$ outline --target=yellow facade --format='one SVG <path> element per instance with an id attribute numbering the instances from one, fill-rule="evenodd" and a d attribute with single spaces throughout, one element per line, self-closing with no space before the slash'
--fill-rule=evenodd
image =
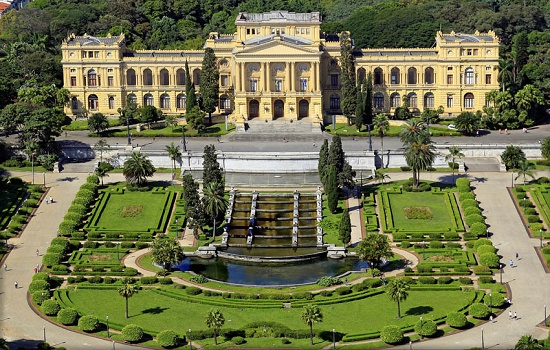
<path id="1" fill-rule="evenodd" d="M 214 49 L 220 73 L 220 96 L 218 113 L 229 114 L 231 120 L 241 122 L 253 118 L 298 118 L 311 117 L 313 121 L 330 120 L 330 116 L 340 114 L 341 85 L 339 60 L 340 48 L 338 35 L 322 34 L 320 13 L 293 13 L 282 10 L 259 14 L 240 13 L 235 21 L 237 32 L 231 35 L 210 34 L 204 46 Z M 444 115 L 456 115 L 462 112 L 481 110 L 485 102 L 485 93 L 498 88 L 497 73 L 493 68 L 498 64 L 499 42 L 494 32 L 467 34 L 437 32 L 434 48 L 357 49 L 355 53 L 355 66 L 358 80 L 371 72 L 373 79 L 375 112 L 390 113 L 402 104 L 403 96 L 408 96 L 411 109 L 421 111 L 425 108 L 444 108 Z M 126 49 L 124 36 L 93 37 L 72 35 L 62 43 L 64 85 L 71 92 L 72 100 L 66 111 L 67 115 L 83 115 L 99 112 L 109 116 L 118 116 L 118 111 L 130 95 L 139 105 L 154 105 L 167 114 L 181 114 L 185 112 L 185 64 L 187 60 L 196 89 L 200 93 L 200 72 L 204 51 L 187 50 L 131 51 Z"/>

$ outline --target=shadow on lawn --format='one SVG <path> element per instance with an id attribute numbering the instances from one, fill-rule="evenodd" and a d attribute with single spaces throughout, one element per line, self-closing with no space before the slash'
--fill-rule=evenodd
<path id="1" fill-rule="evenodd" d="M 433 308 L 429 306 L 419 306 L 410 309 L 406 311 L 406 315 L 420 315 L 429 313 L 433 311 Z"/>
<path id="2" fill-rule="evenodd" d="M 151 314 L 156 315 L 161 313 L 169 309 L 167 308 L 153 307 L 155 308 L 152 308 L 146 309 L 142 311 L 142 314 Z"/>

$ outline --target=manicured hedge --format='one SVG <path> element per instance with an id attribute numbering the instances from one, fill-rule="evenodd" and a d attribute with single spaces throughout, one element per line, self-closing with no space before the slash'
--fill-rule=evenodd
<path id="1" fill-rule="evenodd" d="M 79 329 L 85 332 L 93 332 L 97 331 L 100 327 L 100 323 L 97 317 L 93 315 L 85 315 L 79 319 L 78 324 Z"/>
<path id="2" fill-rule="evenodd" d="M 391 344 L 395 344 L 400 343 L 403 339 L 403 332 L 399 326 L 395 325 L 389 325 L 384 327 L 381 331 L 380 336 L 382 340 L 386 343 Z"/>
<path id="3" fill-rule="evenodd" d="M 437 331 L 437 325 L 433 320 L 427 319 L 422 319 L 417 322 L 414 328 L 415 332 L 419 335 L 425 336 L 428 337 L 435 335 Z"/>
<path id="4" fill-rule="evenodd" d="M 180 341 L 178 336 L 175 331 L 169 330 L 165 330 L 160 332 L 159 332 L 157 336 L 157 341 L 159 345 L 166 348 L 170 347 L 174 347 L 178 345 L 179 345 L 179 341 Z"/>
<path id="5" fill-rule="evenodd" d="M 477 253 L 480 255 L 487 253 L 496 253 L 496 249 L 494 246 L 488 245 L 482 245 L 477 248 Z"/>
<path id="6" fill-rule="evenodd" d="M 42 258 L 42 264 L 45 266 L 50 267 L 54 265 L 59 265 L 64 257 L 61 254 L 57 253 L 46 253 Z"/>
<path id="7" fill-rule="evenodd" d="M 468 226 L 471 226 L 475 223 L 484 223 L 485 221 L 485 220 L 482 215 L 476 214 L 472 214 L 468 216 L 466 216 L 465 221 Z"/>
<path id="8" fill-rule="evenodd" d="M 59 304 L 58 303 L 55 299 L 48 299 L 43 302 L 40 308 L 41 312 L 49 316 L 55 316 L 60 310 L 61 309 Z"/>
<path id="9" fill-rule="evenodd" d="M 477 248 L 481 245 L 493 245 L 492 241 L 491 241 L 488 239 L 484 238 L 480 238 L 474 242 L 474 246 L 473 247 L 476 252 L 477 250 Z"/>
<path id="10" fill-rule="evenodd" d="M 485 304 L 491 306 L 496 307 L 500 307 L 504 306 L 505 302 L 505 298 L 503 294 L 499 293 L 492 293 L 491 295 L 487 294 L 485 295 L 483 300 Z"/>
<path id="11" fill-rule="evenodd" d="M 454 328 L 462 328 L 466 326 L 467 322 L 467 318 L 465 314 L 458 312 L 452 312 L 447 315 L 446 319 L 446 323 L 450 326 Z"/>
<path id="12" fill-rule="evenodd" d="M 497 254 L 488 252 L 484 253 L 479 256 L 479 263 L 484 266 L 487 266 L 491 268 L 498 268 L 500 265 L 500 259 Z"/>
<path id="13" fill-rule="evenodd" d="M 37 291 L 48 290 L 50 289 L 50 285 L 47 281 L 43 280 L 36 280 L 38 281 L 34 281 L 29 284 L 29 293 L 33 294 L 33 293 Z"/>
<path id="14" fill-rule="evenodd" d="M 489 317 L 490 313 L 490 309 L 485 304 L 479 303 L 474 303 L 472 304 L 471 304 L 468 311 L 471 316 L 477 319 L 485 319 Z"/>
<path id="15" fill-rule="evenodd" d="M 137 325 L 133 324 L 129 324 L 123 328 L 121 333 L 124 340 L 130 342 L 138 342 L 143 339 L 144 334 L 143 329 Z"/>
<path id="16" fill-rule="evenodd" d="M 39 291 L 34 291 L 32 294 L 32 300 L 36 305 L 40 305 L 46 300 L 50 299 L 51 295 L 49 290 L 37 290 Z"/>
<path id="17" fill-rule="evenodd" d="M 78 318 L 78 312 L 73 308 L 64 308 L 59 311 L 57 315 L 57 319 L 61 324 L 66 325 L 74 325 L 76 322 Z"/>

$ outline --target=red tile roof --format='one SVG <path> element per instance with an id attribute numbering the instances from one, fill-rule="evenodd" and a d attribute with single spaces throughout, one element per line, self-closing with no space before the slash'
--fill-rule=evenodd
<path id="1" fill-rule="evenodd" d="M 0 2 L 0 13 L 4 12 L 10 5 L 9 3 Z"/>

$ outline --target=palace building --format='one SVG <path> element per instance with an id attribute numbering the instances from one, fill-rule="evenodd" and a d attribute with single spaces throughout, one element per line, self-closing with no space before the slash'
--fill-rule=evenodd
<path id="1" fill-rule="evenodd" d="M 319 13 L 295 13 L 284 11 L 273 11 L 265 13 L 239 13 L 235 21 L 237 32 L 230 35 L 211 33 L 204 47 L 213 49 L 218 61 L 220 91 L 218 113 L 227 114 L 232 121 L 241 122 L 257 117 L 270 119 L 283 118 L 295 119 L 309 117 L 316 121 L 330 121 L 332 115 L 341 115 L 340 36 L 321 33 L 321 17 Z M 408 95 L 410 110 L 444 107 L 444 116 L 455 116 L 463 112 L 481 110 L 486 103 L 485 93 L 499 88 L 497 80 L 499 51 L 499 40 L 493 31 L 486 33 L 465 34 L 436 32 L 433 48 L 408 48 L 354 49 L 357 82 L 371 72 L 373 81 L 373 104 L 376 113 L 392 114 Z M 152 50 L 134 51 L 126 49 L 124 35 L 101 37 L 87 35 L 77 36 L 73 34 L 62 43 L 62 60 L 65 86 L 73 96 L 65 113 L 75 116 L 100 112 L 108 116 L 118 116 L 118 111 L 129 97 L 141 106 L 151 105 L 159 108 L 166 114 L 185 114 L 185 61 L 189 64 L 190 76 L 200 94 L 200 74 L 204 50 Z"/>

